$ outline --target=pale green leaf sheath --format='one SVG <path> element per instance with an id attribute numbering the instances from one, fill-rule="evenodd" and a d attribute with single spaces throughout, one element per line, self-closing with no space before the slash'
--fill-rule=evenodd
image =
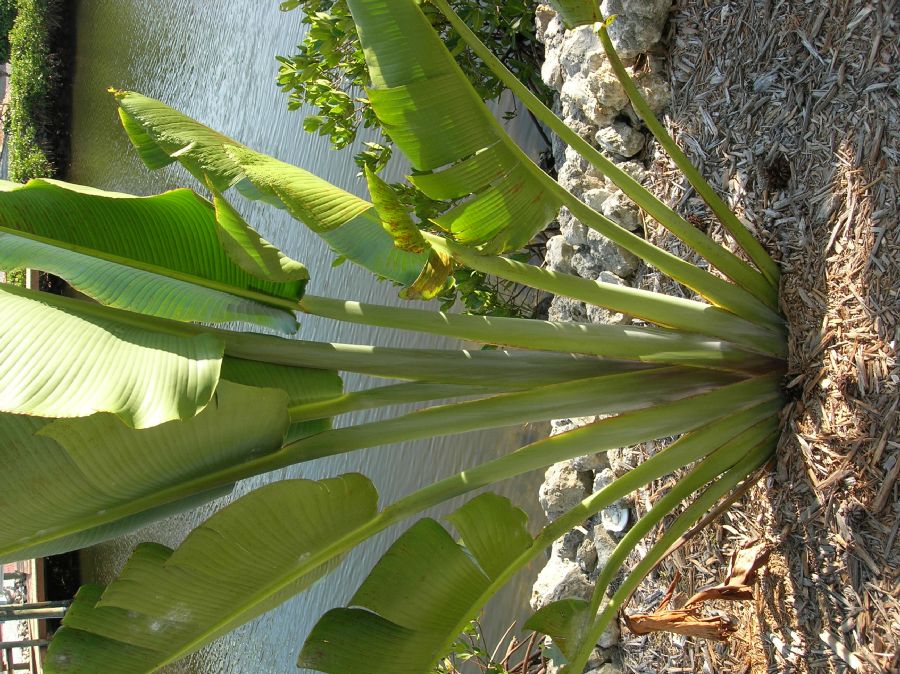
<path id="1" fill-rule="evenodd" d="M 0 264 L 38 268 L 64 277 L 72 286 L 103 304 L 180 321 L 225 322 L 243 320 L 293 333 L 297 325 L 291 309 L 302 294 L 308 274 L 305 268 L 279 254 L 234 217 L 226 218 L 227 231 L 218 226 L 213 206 L 188 190 L 177 190 L 153 197 L 135 197 L 49 181 L 35 180 L 24 186 L 0 192 Z M 257 251 L 274 259 L 268 266 L 248 262 Z M 240 253 L 240 265 L 230 258 Z"/>
<path id="2" fill-rule="evenodd" d="M 736 219 L 720 201 L 718 207 L 713 201 L 713 208 L 751 258 L 764 271 L 762 276 L 734 255 L 698 230 L 573 131 L 527 88 L 521 84 L 509 70 L 478 38 L 459 18 L 445 0 L 431 0 L 488 68 L 518 97 L 535 117 L 547 125 L 564 141 L 616 185 L 643 210 L 736 283 L 749 291 L 773 309 L 777 308 L 777 281 L 772 288 L 763 276 L 770 276 L 774 267 L 777 280 L 777 268 L 762 248 L 739 224 L 735 228 Z M 564 0 L 554 3 L 569 26 L 592 24 L 601 20 L 598 3 L 590 0 Z M 655 119 L 631 81 L 611 51 L 610 58 L 618 77 L 642 118 Z M 706 195 L 712 191 L 696 170 L 677 153 L 672 156 L 701 195 Z M 668 137 L 663 129 L 659 141 L 669 150 Z M 656 122 L 656 127 L 650 126 L 655 133 L 663 128 Z"/>
<path id="3" fill-rule="evenodd" d="M 45 666 L 47 673 L 90 672 L 98 674 L 133 674 L 151 672 L 279 604 L 318 580 L 338 563 L 340 555 L 326 553 L 333 541 L 371 521 L 377 513 L 377 495 L 369 480 L 360 475 L 351 474 L 323 481 L 290 480 L 263 486 L 220 511 L 194 530 L 176 551 L 153 543 L 138 547 L 118 578 L 101 594 L 97 588 L 83 588 L 52 643 Z"/>
<path id="4" fill-rule="evenodd" d="M 218 381 L 224 345 L 216 336 L 206 334 L 190 335 L 162 328 L 157 330 L 136 327 L 112 318 L 98 318 L 77 301 L 49 297 L 3 285 L 0 289 L 0 411 L 46 417 L 84 417 L 100 412 L 111 412 L 131 426 L 143 428 L 173 420 L 193 417 L 208 404 Z"/>

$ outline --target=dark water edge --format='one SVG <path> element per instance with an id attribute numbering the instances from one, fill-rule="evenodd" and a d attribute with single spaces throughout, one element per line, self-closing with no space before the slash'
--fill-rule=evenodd
<path id="1" fill-rule="evenodd" d="M 32 36 L 47 46 L 47 55 L 41 70 L 47 77 L 47 95 L 42 97 L 32 109 L 22 112 L 33 124 L 36 134 L 34 142 L 50 163 L 52 170 L 49 175 L 30 176 L 63 179 L 68 176 L 71 157 L 71 128 L 75 55 L 76 51 L 76 0 L 49 0 L 46 4 L 46 21 L 37 35 Z M 3 178 L 8 174 L 6 151 L 4 151 Z M 7 109 L 3 122 L 6 131 L 10 132 Z"/>
<path id="2" fill-rule="evenodd" d="M 54 166 L 54 178 L 63 179 L 67 178 L 71 155 L 71 135 L 72 93 L 76 47 L 76 0 L 56 0 L 49 5 L 52 16 L 49 34 L 50 52 L 48 68 L 50 75 L 50 99 L 47 103 L 45 124 L 41 125 L 45 135 L 40 139 Z"/>

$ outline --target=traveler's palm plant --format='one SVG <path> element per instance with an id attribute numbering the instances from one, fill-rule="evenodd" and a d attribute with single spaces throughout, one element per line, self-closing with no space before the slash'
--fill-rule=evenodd
<path id="1" fill-rule="evenodd" d="M 384 555 L 349 603 L 322 616 L 300 653 L 299 665 L 327 672 L 427 672 L 495 591 L 564 532 L 640 486 L 680 468 L 694 466 L 624 538 L 600 577 L 593 600 L 552 603 L 533 617 L 529 626 L 552 635 L 577 673 L 629 590 L 677 537 L 767 460 L 776 443 L 785 339 L 777 304 L 777 267 L 741 228 L 732 232 L 753 265 L 708 239 L 569 131 L 525 91 L 523 102 L 727 278 L 698 268 L 627 232 L 574 198 L 527 159 L 488 113 L 412 0 L 348 0 L 367 57 L 372 107 L 416 169 L 410 180 L 432 198 L 457 202 L 436 223 L 447 236 L 423 233 L 374 174 L 368 174 L 372 204 L 295 167 L 266 157 L 139 93 L 115 92 L 123 126 L 150 169 L 178 161 L 213 194 L 210 202 L 184 189 L 145 199 L 47 181 L 5 186 L 0 195 L 0 265 L 36 267 L 60 275 L 94 303 L 11 288 L 0 289 L 0 418 L 2 463 L 16 466 L 17 480 L 3 487 L 0 559 L 47 555 L 88 545 L 227 492 L 238 479 L 309 460 L 391 442 L 572 415 L 610 415 L 600 422 L 526 446 L 385 505 L 366 476 L 351 474 L 320 481 L 289 480 L 262 487 L 226 507 L 192 532 L 176 551 L 156 544 L 140 545 L 113 584 L 82 588 L 50 648 L 49 672 L 144 672 L 172 662 L 308 587 L 335 567 L 345 553 L 374 534 L 449 498 L 576 456 L 675 435 L 682 438 L 532 536 L 522 512 L 492 493 L 479 495 L 447 518 L 455 534 L 431 518 L 416 522 Z M 343 256 L 405 286 L 405 297 L 435 296 L 456 264 L 633 315 L 657 327 L 587 325 L 490 318 L 375 306 L 305 294 L 308 271 L 257 235 L 228 200 L 235 193 L 285 209 Z M 694 291 L 703 300 L 684 300 L 555 273 L 505 258 L 547 224 L 564 204 L 576 217 Z M 345 321 L 446 335 L 504 347 L 489 351 L 424 351 L 306 342 L 208 326 L 238 320 L 292 333 L 296 311 Z M 691 496 L 693 500 L 605 606 L 606 586 L 640 536 Z M 330 429 L 330 417 L 369 407 L 459 398 L 386 420 Z M 388 380 L 368 391 L 343 393 L 337 371 L 359 372 Z M 440 0 L 433 0 L 499 78 L 509 77 Z M 727 226 L 741 227 L 717 202 L 711 204 Z M 243 570 L 251 563 L 260 571 L 249 580 Z"/>

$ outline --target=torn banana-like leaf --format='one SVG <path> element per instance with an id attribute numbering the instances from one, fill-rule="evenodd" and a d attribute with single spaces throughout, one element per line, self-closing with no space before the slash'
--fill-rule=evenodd
<path id="1" fill-rule="evenodd" d="M 453 263 L 450 257 L 437 250 L 431 250 L 427 261 L 421 273 L 414 283 L 400 293 L 401 298 L 411 300 L 415 299 L 428 300 L 437 296 L 445 286 L 448 279 L 453 270 Z"/>
<path id="2" fill-rule="evenodd" d="M 391 236 L 396 247 L 407 252 L 419 253 L 427 249 L 428 245 L 406 208 L 399 200 L 390 185 L 380 178 L 376 173 L 366 166 L 365 175 L 373 203 L 385 229 Z"/>

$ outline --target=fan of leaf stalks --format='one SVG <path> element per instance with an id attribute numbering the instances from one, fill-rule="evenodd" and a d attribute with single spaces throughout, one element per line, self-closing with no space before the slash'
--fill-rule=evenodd
<path id="1" fill-rule="evenodd" d="M 353 473 L 319 481 L 286 480 L 257 489 L 211 516 L 176 549 L 142 544 L 111 585 L 82 587 L 50 647 L 46 672 L 147 672 L 177 660 L 310 586 L 333 569 L 349 550 L 383 530 L 445 500 L 572 457 L 671 436 L 681 438 L 533 535 L 522 512 L 490 491 L 470 500 L 442 523 L 424 518 L 407 529 L 370 572 L 347 605 L 324 614 L 299 652 L 299 665 L 329 673 L 427 673 L 496 590 L 567 531 L 645 483 L 689 466 L 684 476 L 625 537 L 602 572 L 592 600 L 551 603 L 530 620 L 529 627 L 551 634 L 576 674 L 630 590 L 676 539 L 771 456 L 779 431 L 785 328 L 777 309 L 778 270 L 667 138 L 659 136 L 746 254 L 736 256 L 693 227 L 574 134 L 524 89 L 454 16 L 444 0 L 433 0 L 473 50 L 548 126 L 722 274 L 700 269 L 631 234 L 585 205 L 538 169 L 505 135 L 412 0 L 349 0 L 372 78 L 367 94 L 384 125 L 415 168 L 409 180 L 432 198 L 455 202 L 435 223 L 445 235 L 424 233 L 374 174 L 368 174 L 372 203 L 358 198 L 297 167 L 261 154 L 148 97 L 114 91 L 124 129 L 149 169 L 179 161 L 212 195 L 211 202 L 186 189 L 140 198 L 48 181 L 4 185 L 0 195 L 0 265 L 38 268 L 62 276 L 93 303 L 7 287 L 0 290 L 0 459 L 18 478 L 1 491 L 0 559 L 6 560 L 51 554 L 86 546 L 225 493 L 239 479 L 313 459 L 399 441 L 568 416 L 604 415 L 603 420 L 472 467 L 392 503 L 382 503 L 369 478 Z M 449 314 L 314 296 L 306 268 L 260 237 L 231 203 L 239 198 L 258 199 L 290 213 L 341 255 L 404 286 L 404 297 L 428 298 L 438 292 L 457 264 L 638 317 L 642 326 L 587 325 Z M 686 300 L 552 272 L 504 257 L 526 244 L 563 206 L 584 223 L 691 289 L 699 299 Z M 297 330 L 296 312 L 342 321 L 445 335 L 502 347 L 490 351 L 397 349 L 302 341 L 214 327 L 234 319 L 289 333 Z M 606 588 L 639 538 L 683 503 L 689 504 L 606 603 Z M 416 403 L 419 409 L 392 418 L 331 429 L 335 415 L 398 403 Z M 662 134 L 612 50 L 603 22 L 595 26 L 638 112 L 655 134 Z M 367 391 L 343 392 L 339 371 L 361 373 L 385 380 Z"/>

